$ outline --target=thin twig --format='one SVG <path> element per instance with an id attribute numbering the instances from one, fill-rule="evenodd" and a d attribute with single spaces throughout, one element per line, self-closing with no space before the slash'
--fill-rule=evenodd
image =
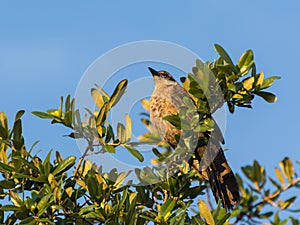
<path id="1" fill-rule="evenodd" d="M 209 206 L 211 211 L 214 209 L 212 204 L 209 192 L 208 188 L 206 188 L 206 194 L 207 202 Z"/>
<path id="2" fill-rule="evenodd" d="M 88 145 L 85 151 L 81 157 L 80 158 L 73 173 L 73 180 L 77 175 L 82 162 L 86 156 L 88 152 L 90 149 L 90 145 Z"/>

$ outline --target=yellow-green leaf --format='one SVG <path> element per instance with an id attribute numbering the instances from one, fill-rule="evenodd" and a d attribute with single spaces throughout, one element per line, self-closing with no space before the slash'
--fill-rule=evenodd
<path id="1" fill-rule="evenodd" d="M 263 80 L 263 82 L 260 88 L 260 89 L 264 89 L 270 87 L 273 83 L 275 80 L 280 79 L 280 76 L 273 76 L 269 77 Z"/>
<path id="2" fill-rule="evenodd" d="M 7 116 L 4 112 L 0 112 L 0 125 L 5 128 L 8 129 L 8 120 Z"/>
<path id="3" fill-rule="evenodd" d="M 150 104 L 149 100 L 145 99 L 141 100 L 141 103 L 144 109 L 146 109 L 148 112 L 150 109 Z"/>
<path id="4" fill-rule="evenodd" d="M 276 167 L 275 170 L 275 174 L 277 178 L 283 186 L 284 184 L 285 186 L 285 182 L 282 172 L 280 171 L 281 170 Z"/>
<path id="5" fill-rule="evenodd" d="M 292 183 L 294 174 L 295 174 L 293 165 L 291 160 L 287 157 L 285 157 L 284 160 L 281 161 L 280 164 L 279 164 L 285 175 L 288 179 L 290 183 Z"/>
<path id="6" fill-rule="evenodd" d="M 114 91 L 111 97 L 110 98 L 109 103 L 110 101 L 110 107 L 112 107 L 117 104 L 120 99 L 125 92 L 128 82 L 128 81 L 129 80 L 125 79 L 121 81 L 120 81 Z"/>
<path id="7" fill-rule="evenodd" d="M 125 172 L 121 172 L 117 178 L 115 182 L 114 186 L 119 187 L 121 185 L 122 185 L 123 182 L 126 177 L 127 174 Z"/>
<path id="8" fill-rule="evenodd" d="M 40 216 L 43 214 L 48 207 L 51 200 L 50 199 L 53 195 L 53 193 L 49 193 L 51 194 L 48 194 L 42 197 L 42 198 L 37 205 L 38 212 L 37 215 Z"/>
<path id="9" fill-rule="evenodd" d="M 125 126 L 126 130 L 126 136 L 125 134 L 126 138 L 126 142 L 130 141 L 132 134 L 132 122 L 130 117 L 127 113 L 126 116 L 126 128 Z"/>
<path id="10" fill-rule="evenodd" d="M 111 145 L 105 145 L 104 147 L 107 152 L 111 153 L 115 153 L 115 147 Z"/>
<path id="11" fill-rule="evenodd" d="M 65 191 L 69 198 L 72 196 L 73 188 L 74 187 L 69 187 L 65 189 Z"/>
<path id="12" fill-rule="evenodd" d="M 108 115 L 108 111 L 109 113 L 110 108 L 108 103 L 104 103 L 104 104 L 100 110 L 100 111 L 96 119 L 96 126 L 98 127 L 102 125 L 106 119 Z"/>
<path id="13" fill-rule="evenodd" d="M 240 71 L 240 74 L 243 75 L 247 74 L 249 70 L 252 66 L 254 62 L 253 59 L 253 54 L 252 50 L 247 50 L 247 51 L 243 53 L 238 62 L 237 65 Z"/>
<path id="14" fill-rule="evenodd" d="M 249 77 L 245 79 L 244 79 L 242 83 L 244 88 L 249 91 L 250 90 L 252 89 L 254 81 L 254 77 Z"/>
<path id="15" fill-rule="evenodd" d="M 117 135 L 121 143 L 125 143 L 126 141 L 126 133 L 124 125 L 122 123 L 118 123 L 117 126 Z"/>
<path id="16" fill-rule="evenodd" d="M 212 225 L 216 224 L 215 223 L 213 217 L 209 208 L 205 202 L 206 201 L 200 200 L 198 202 L 198 206 L 200 213 L 201 216 L 206 220 L 207 224 Z"/>
<path id="17" fill-rule="evenodd" d="M 102 96 L 98 90 L 94 88 L 91 89 L 91 94 L 95 102 L 95 103 L 99 109 L 101 109 L 104 103 L 103 97 Z"/>
<path id="18" fill-rule="evenodd" d="M 163 218 L 166 222 L 168 218 L 172 215 L 172 211 L 174 208 L 176 204 L 176 200 L 170 198 L 162 204 L 159 211 L 159 215 Z"/>
<path id="19" fill-rule="evenodd" d="M 264 78 L 264 73 L 262 72 L 259 73 L 261 74 L 258 74 L 256 82 L 255 86 L 256 85 L 257 86 L 261 86 L 263 82 Z"/>
<path id="20" fill-rule="evenodd" d="M 60 162 L 52 173 L 55 176 L 62 173 L 66 171 L 70 168 L 75 164 L 76 157 L 74 156 L 69 156 L 69 157 L 65 159 L 61 162 Z"/>

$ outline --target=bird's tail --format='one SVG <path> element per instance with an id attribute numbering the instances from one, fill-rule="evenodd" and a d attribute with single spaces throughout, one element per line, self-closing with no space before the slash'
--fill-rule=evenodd
<path id="1" fill-rule="evenodd" d="M 236 206 L 240 200 L 239 187 L 234 174 L 229 165 L 226 159 L 223 151 L 219 145 L 218 147 L 215 143 L 211 142 L 208 146 L 198 147 L 195 153 L 196 159 L 202 162 L 202 166 L 198 164 L 198 166 L 194 166 L 209 182 L 214 196 L 217 203 L 219 199 L 221 199 L 223 207 L 229 210 Z"/>
<path id="2" fill-rule="evenodd" d="M 220 198 L 225 209 L 230 210 L 237 205 L 240 199 L 239 191 L 239 187 L 234 174 L 229 166 L 222 150 L 220 150 L 218 154 L 210 165 L 206 170 L 207 176 L 214 196 L 217 203 Z"/>

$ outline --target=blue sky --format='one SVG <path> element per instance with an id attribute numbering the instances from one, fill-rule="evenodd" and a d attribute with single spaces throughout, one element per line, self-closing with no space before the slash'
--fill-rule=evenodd
<path id="1" fill-rule="evenodd" d="M 48 121 L 40 120 L 29 113 L 34 110 L 44 110 L 57 107 L 60 95 L 74 94 L 79 81 L 90 64 L 106 52 L 120 45 L 141 40 L 159 40 L 173 42 L 188 48 L 199 55 L 205 61 L 218 57 L 213 48 L 213 43 L 220 43 L 236 62 L 244 50 L 251 49 L 255 52 L 256 65 L 259 71 L 264 71 L 266 76 L 279 75 L 283 78 L 276 82 L 271 91 L 278 95 L 278 103 L 269 104 L 258 98 L 254 101 L 253 110 L 239 108 L 234 115 L 227 115 L 226 143 L 225 147 L 231 149 L 226 154 L 235 171 L 240 172 L 240 167 L 256 159 L 272 173 L 275 165 L 286 156 L 299 161 L 300 156 L 298 127 L 299 123 L 298 112 L 299 108 L 298 103 L 299 78 L 298 69 L 300 54 L 300 32 L 299 27 L 300 19 L 299 8 L 300 4 L 296 1 L 283 2 L 265 1 L 228 1 L 224 3 L 220 1 L 191 1 L 176 3 L 176 1 L 112 1 L 108 2 L 91 0 L 87 2 L 71 1 L 52 1 L 44 2 L 28 0 L 29 1 L 0 1 L 0 47 L 1 109 L 12 119 L 17 110 L 25 108 L 24 131 L 27 144 L 31 145 L 36 139 L 42 141 L 35 149 L 45 154 L 49 149 L 60 150 L 65 157 L 71 154 L 80 155 L 76 145 L 71 139 L 62 136 L 69 131 L 56 125 L 50 126 Z"/>

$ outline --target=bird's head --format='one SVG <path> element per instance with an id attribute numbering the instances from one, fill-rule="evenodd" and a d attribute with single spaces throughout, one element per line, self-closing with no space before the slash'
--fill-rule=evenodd
<path id="1" fill-rule="evenodd" d="M 169 84 L 174 84 L 174 82 L 177 83 L 175 79 L 173 77 L 169 72 L 163 70 L 157 71 L 150 67 L 147 68 L 150 70 L 150 71 L 154 79 L 155 85 L 162 83 Z"/>

